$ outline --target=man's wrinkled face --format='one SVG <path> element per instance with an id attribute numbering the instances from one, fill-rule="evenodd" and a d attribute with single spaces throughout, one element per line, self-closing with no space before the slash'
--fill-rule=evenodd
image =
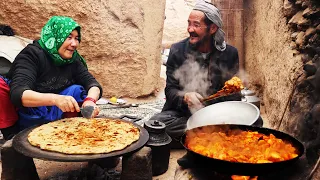
<path id="1" fill-rule="evenodd" d="M 78 46 L 79 44 L 79 37 L 78 32 L 77 30 L 73 30 L 61 46 L 58 50 L 59 55 L 64 59 L 71 59 L 74 52 Z"/>
<path id="2" fill-rule="evenodd" d="M 210 40 L 211 35 L 207 26 L 204 21 L 205 17 L 205 15 L 203 12 L 195 10 L 193 10 L 190 14 L 188 20 L 188 26 L 187 30 L 188 30 L 190 37 L 190 41 L 189 39 L 190 44 L 196 47 L 198 47 L 202 45 L 205 41 Z"/>

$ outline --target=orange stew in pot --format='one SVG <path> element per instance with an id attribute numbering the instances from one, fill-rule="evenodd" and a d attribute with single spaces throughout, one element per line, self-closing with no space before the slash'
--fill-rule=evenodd
<path id="1" fill-rule="evenodd" d="M 269 163 L 283 161 L 287 160 L 292 159 L 298 156 L 298 152 L 295 147 L 293 147 L 291 143 L 275 137 L 273 134 L 267 135 L 260 133 L 256 131 L 245 131 L 238 129 L 231 129 L 225 130 L 217 128 L 214 126 L 206 126 L 201 128 L 196 128 L 192 130 L 187 131 L 186 135 L 185 146 L 189 149 L 195 152 L 208 157 L 232 162 L 251 163 Z"/>

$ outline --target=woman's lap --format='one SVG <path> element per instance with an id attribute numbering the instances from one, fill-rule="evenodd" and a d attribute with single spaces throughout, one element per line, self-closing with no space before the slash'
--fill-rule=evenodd
<path id="1" fill-rule="evenodd" d="M 64 113 L 56 106 L 51 106 L 49 107 L 43 106 L 39 107 L 31 108 L 21 108 L 19 111 L 19 115 L 20 117 L 19 122 L 21 129 L 25 129 L 26 128 L 37 124 L 41 124 L 67 117 L 74 116 L 78 113 Z M 86 96 L 86 92 L 82 86 L 78 85 L 72 85 L 67 88 L 60 93 L 60 95 L 66 95 L 74 97 L 75 99 L 78 103 L 82 103 L 83 100 Z"/>

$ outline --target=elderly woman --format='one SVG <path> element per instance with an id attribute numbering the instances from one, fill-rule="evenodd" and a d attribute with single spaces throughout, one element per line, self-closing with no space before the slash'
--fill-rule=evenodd
<path id="1" fill-rule="evenodd" d="M 68 17 L 53 16 L 45 25 L 42 29 L 40 40 L 37 40 L 23 49 L 16 58 L 6 78 L 0 78 L 0 99 L 5 100 L 0 103 L 1 107 L 6 106 L 9 111 L 4 112 L 0 110 L 0 128 L 6 139 L 8 139 L 13 135 L 22 129 L 33 125 L 56 120 L 61 119 L 65 113 L 75 113 L 80 112 L 79 104 L 83 106 L 96 106 L 95 102 L 102 96 L 102 89 L 100 85 L 92 75 L 88 71 L 86 63 L 83 57 L 78 53 L 77 48 L 81 40 L 80 27 L 74 20 Z M 8 102 L 8 84 L 10 87 L 10 99 L 12 103 Z M 14 107 L 18 107 L 18 117 L 14 112 Z M 95 107 L 94 116 L 99 113 L 99 109 Z"/>

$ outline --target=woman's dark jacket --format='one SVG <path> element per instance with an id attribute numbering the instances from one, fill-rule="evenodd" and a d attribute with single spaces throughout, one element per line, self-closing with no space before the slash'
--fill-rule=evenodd
<path id="1" fill-rule="evenodd" d="M 14 105 L 18 107 L 22 107 L 22 100 L 21 102 L 22 95 L 25 90 L 31 90 L 42 93 L 52 93 L 59 94 L 63 90 L 72 85 L 77 84 L 83 86 L 87 92 L 91 87 L 95 86 L 100 89 L 100 98 L 102 94 L 102 89 L 100 84 L 96 80 L 88 71 L 87 67 L 80 61 L 79 57 L 72 63 L 67 65 L 59 66 L 54 65 L 49 55 L 46 51 L 41 48 L 37 41 L 34 41 L 33 44 L 29 44 L 19 53 L 6 77 L 11 80 L 10 87 L 10 98 Z"/>
<path id="2" fill-rule="evenodd" d="M 167 75 L 165 91 L 166 98 L 166 102 L 164 106 L 162 111 L 172 110 L 177 111 L 181 113 L 186 115 L 190 115 L 187 105 L 183 100 L 183 93 L 180 93 L 183 89 L 178 80 L 174 77 L 174 72 L 187 60 L 187 56 L 193 55 L 196 60 L 202 67 L 209 68 L 208 78 L 211 83 L 211 87 L 207 91 L 208 94 L 212 94 L 216 92 L 221 89 L 224 85 L 225 81 L 230 79 L 238 72 L 239 68 L 239 63 L 238 52 L 236 48 L 230 45 L 227 45 L 226 49 L 221 52 L 214 48 L 206 60 L 203 57 L 200 52 L 195 51 L 189 44 L 189 38 L 188 38 L 172 45 L 170 49 L 168 60 L 166 66 L 167 69 L 166 74 Z"/>

